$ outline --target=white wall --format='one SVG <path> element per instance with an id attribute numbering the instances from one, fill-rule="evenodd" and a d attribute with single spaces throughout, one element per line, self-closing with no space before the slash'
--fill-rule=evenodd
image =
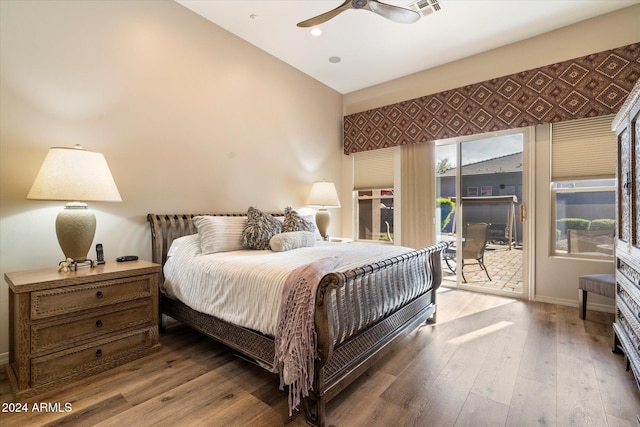
<path id="1" fill-rule="evenodd" d="M 89 203 L 98 216 L 95 243 L 103 243 L 107 261 L 126 253 L 150 260 L 150 236 L 145 214 L 150 213 L 244 212 L 251 204 L 268 211 L 282 211 L 286 205 L 303 206 L 313 180 L 328 179 L 340 184 L 342 169 L 342 96 L 316 81 L 171 1 L 92 1 L 74 2 L 53 0 L 32 2 L 0 1 L 0 227 L 0 273 L 39 268 L 55 269 L 63 256 L 55 237 L 54 220 L 63 203 L 26 200 L 26 195 L 50 146 L 72 146 L 78 142 L 87 149 L 104 153 L 123 199 L 122 203 Z M 8 329 L 7 286 L 3 281 L 0 287 L 0 354 L 8 352 Z M 331 234 L 340 235 L 340 216 L 335 214 Z"/>
<path id="2" fill-rule="evenodd" d="M 351 114 L 506 75 L 634 43 L 640 42 L 640 5 L 636 5 L 532 38 L 392 81 L 344 95 L 345 114 Z M 535 159 L 536 210 L 534 214 L 536 259 L 533 268 L 535 273 L 534 296 L 535 300 L 578 306 L 577 276 L 581 274 L 613 272 L 612 261 L 598 262 L 549 256 L 550 217 L 549 180 L 549 146 L 548 129 L 539 126 L 536 130 Z M 593 295 L 589 300 L 604 309 L 612 310 L 613 300 Z"/>

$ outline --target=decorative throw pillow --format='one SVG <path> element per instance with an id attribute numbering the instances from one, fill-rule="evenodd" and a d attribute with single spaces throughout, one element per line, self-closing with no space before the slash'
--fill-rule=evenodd
<path id="1" fill-rule="evenodd" d="M 285 207 L 285 214 L 283 224 L 283 232 L 303 231 L 307 231 L 314 232 L 316 229 L 315 225 L 310 221 L 306 219 L 290 207 Z"/>
<path id="2" fill-rule="evenodd" d="M 242 245 L 246 248 L 262 250 L 269 249 L 269 241 L 273 235 L 278 234 L 282 232 L 282 223 L 271 215 L 263 212 L 255 207 L 250 207 L 247 212 L 247 223 L 242 233 L 241 241 Z"/>
<path id="3" fill-rule="evenodd" d="M 270 239 L 269 244 L 272 251 L 276 252 L 280 252 L 305 247 L 311 247 L 315 245 L 315 237 L 312 231 L 294 231 L 292 232 L 285 232 L 275 235 Z"/>
<path id="4" fill-rule="evenodd" d="M 239 250 L 244 249 L 241 241 L 243 230 L 245 229 L 248 219 L 246 216 L 195 216 L 193 220 L 201 240 L 201 250 L 203 255 L 215 253 Z"/>

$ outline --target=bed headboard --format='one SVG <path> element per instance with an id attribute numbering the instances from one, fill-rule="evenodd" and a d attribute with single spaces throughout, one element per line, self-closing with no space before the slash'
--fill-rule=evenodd
<path id="1" fill-rule="evenodd" d="M 208 215 L 218 215 L 216 214 L 154 214 L 148 213 L 147 218 L 151 228 L 152 248 L 152 262 L 164 265 L 167 258 L 167 253 L 169 248 L 174 240 L 181 237 L 197 233 L 197 229 L 193 222 L 193 218 L 197 216 Z M 228 216 L 244 216 L 244 214 L 228 214 Z"/>
<path id="2" fill-rule="evenodd" d="M 164 265 L 166 261 L 168 250 L 173 240 L 186 235 L 195 234 L 197 230 L 193 222 L 193 217 L 199 214 L 150 214 L 147 215 L 147 219 L 150 224 L 151 229 L 152 247 L 152 262 Z"/>
<path id="3" fill-rule="evenodd" d="M 246 213 L 214 214 L 148 214 L 147 219 L 150 224 L 152 241 L 152 261 L 163 266 L 166 262 L 168 250 L 174 240 L 181 237 L 197 233 L 197 229 L 193 222 L 193 217 L 206 215 L 213 216 L 246 216 Z M 274 216 L 283 216 L 283 213 L 270 213 Z"/>

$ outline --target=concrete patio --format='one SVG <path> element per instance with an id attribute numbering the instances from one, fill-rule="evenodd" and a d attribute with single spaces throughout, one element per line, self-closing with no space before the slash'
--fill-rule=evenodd
<path id="1" fill-rule="evenodd" d="M 492 279 L 490 282 L 485 273 L 478 264 L 471 264 L 465 265 L 464 271 L 467 282 L 462 284 L 488 289 L 498 290 L 516 293 L 522 293 L 523 278 L 522 257 L 523 253 L 520 246 L 513 246 L 510 250 L 508 244 L 497 244 L 489 243 L 485 251 L 484 258 L 484 263 Z M 451 271 L 443 261 L 443 285 L 451 284 L 455 285 L 456 281 L 456 274 Z"/>

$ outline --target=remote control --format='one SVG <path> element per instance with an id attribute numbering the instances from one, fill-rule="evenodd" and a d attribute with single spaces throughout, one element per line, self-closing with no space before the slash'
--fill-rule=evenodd
<path id="1" fill-rule="evenodd" d="M 102 244 L 97 244 L 96 246 L 96 250 L 97 264 L 100 265 L 105 263 L 104 259 L 103 246 Z"/>
<path id="2" fill-rule="evenodd" d="M 138 256 L 132 255 L 126 255 L 128 256 L 123 256 L 116 258 L 117 263 L 118 262 L 122 262 L 133 261 L 138 260 Z"/>

